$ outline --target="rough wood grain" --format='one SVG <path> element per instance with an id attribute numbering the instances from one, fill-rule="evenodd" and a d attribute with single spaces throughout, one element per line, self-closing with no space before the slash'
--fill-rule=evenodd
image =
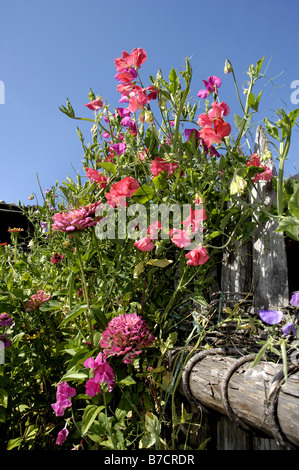
<path id="1" fill-rule="evenodd" d="M 248 361 L 236 368 L 225 386 L 226 379 L 229 369 L 235 366 L 239 359 L 223 355 L 214 354 L 201 357 L 198 362 L 195 355 L 185 366 L 182 379 L 183 393 L 193 405 L 216 411 L 225 415 L 229 415 L 223 391 L 226 388 L 230 410 L 233 416 L 230 416 L 237 425 L 247 431 L 275 438 L 278 444 L 287 448 L 299 447 L 299 371 L 292 373 L 285 384 L 279 379 L 283 379 L 281 365 L 270 362 L 262 362 L 251 368 L 252 362 Z M 277 406 L 273 406 L 272 399 L 277 390 Z"/>

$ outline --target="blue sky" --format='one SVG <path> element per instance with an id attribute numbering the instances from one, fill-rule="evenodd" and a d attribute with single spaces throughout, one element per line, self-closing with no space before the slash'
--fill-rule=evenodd
<path id="1" fill-rule="evenodd" d="M 154 0 L 149 1 L 93 0 L 52 0 L 48 2 L 40 0 L 15 0 L 2 3 L 0 21 L 0 80 L 4 86 L 5 103 L 0 105 L 0 198 L 6 202 L 29 204 L 28 195 L 36 193 L 40 202 L 41 198 L 37 182 L 37 173 L 43 189 L 64 181 L 67 175 L 74 177 L 77 171 L 81 173 L 82 148 L 75 129 L 78 124 L 89 142 L 90 127 L 70 119 L 59 111 L 58 107 L 65 104 L 68 96 L 78 116 L 89 117 L 91 112 L 85 106 L 90 87 L 97 94 L 104 96 L 113 108 L 118 106 L 119 95 L 116 90 L 114 59 L 124 50 L 131 52 L 134 47 L 144 47 L 148 57 L 141 70 L 142 79 L 146 82 L 150 73 L 155 76 L 160 67 L 167 78 L 172 67 L 183 70 L 186 56 L 190 58 L 193 71 L 192 94 L 196 99 L 198 90 L 202 88 L 202 80 L 211 75 L 218 75 L 223 80 L 220 96 L 231 108 L 230 121 L 234 112 L 242 114 L 236 100 L 232 76 L 222 73 L 226 57 L 232 62 L 240 85 L 246 80 L 247 67 L 265 55 L 265 64 L 271 60 L 267 76 L 274 79 L 275 86 L 268 84 L 264 90 L 260 117 L 274 117 L 274 110 L 282 106 L 290 111 L 299 105 L 291 102 L 291 83 L 299 78 L 298 53 L 298 34 L 299 4 L 297 0 L 278 1 L 254 0 L 247 2 L 236 0 L 206 2 L 201 0 Z M 299 172 L 299 133 L 295 131 L 286 171 L 293 174 Z"/>

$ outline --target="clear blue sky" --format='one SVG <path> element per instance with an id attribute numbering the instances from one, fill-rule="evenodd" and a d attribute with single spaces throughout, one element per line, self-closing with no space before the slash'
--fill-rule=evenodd
<path id="1" fill-rule="evenodd" d="M 82 149 L 76 131 L 78 124 L 89 142 L 89 127 L 68 118 L 57 109 L 69 98 L 78 115 L 89 117 L 91 112 L 84 105 L 88 100 L 89 89 L 106 98 L 112 107 L 117 107 L 119 96 L 116 90 L 114 59 L 124 50 L 130 52 L 135 47 L 143 47 L 149 56 L 140 72 L 145 82 L 150 73 L 155 76 L 159 67 L 167 77 L 171 68 L 183 69 L 185 57 L 190 57 L 193 70 L 193 97 L 202 86 L 202 80 L 211 75 L 219 75 L 223 80 L 220 97 L 229 104 L 232 112 L 241 113 L 237 105 L 231 74 L 225 77 L 223 70 L 225 59 L 229 58 L 233 64 L 241 85 L 249 65 L 265 55 L 265 64 L 272 58 L 268 73 L 269 78 L 283 74 L 274 80 L 276 88 L 269 85 L 265 88 L 262 111 L 271 117 L 275 108 L 285 106 L 290 110 L 297 108 L 291 101 L 291 83 L 299 78 L 298 53 L 298 39 L 299 1 L 253 0 L 249 2 L 237 0 L 214 0 L 210 2 L 199 0 L 153 0 L 149 1 L 95 0 L 52 0 L 48 2 L 40 0 L 16 0 L 2 3 L 0 14 L 0 79 L 5 86 L 5 103 L 0 105 L 0 198 L 6 202 L 29 204 L 28 196 L 35 192 L 41 200 L 36 177 L 38 173 L 43 190 L 68 176 L 74 177 L 77 170 L 81 172 Z M 299 173 L 299 133 L 295 132 L 287 167 L 291 174 Z"/>

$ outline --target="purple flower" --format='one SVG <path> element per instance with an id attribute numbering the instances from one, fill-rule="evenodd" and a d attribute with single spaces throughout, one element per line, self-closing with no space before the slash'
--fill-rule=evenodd
<path id="1" fill-rule="evenodd" d="M 6 334 L 2 334 L 1 336 L 0 334 L 0 349 L 4 349 L 8 347 L 12 344 L 10 339 L 8 338 Z"/>
<path id="2" fill-rule="evenodd" d="M 293 323 L 293 322 L 289 321 L 283 328 L 282 326 L 282 331 L 285 336 L 289 335 L 290 334 L 296 335 L 296 329 Z"/>
<path id="3" fill-rule="evenodd" d="M 7 326 L 11 325 L 13 321 L 12 320 L 10 316 L 8 315 L 10 314 L 5 313 L 1 313 L 0 316 L 0 326 Z"/>
<path id="4" fill-rule="evenodd" d="M 259 315 L 262 321 L 270 325 L 274 325 L 280 323 L 283 317 L 283 312 L 279 311 L 271 310 L 260 310 Z"/>
<path id="5" fill-rule="evenodd" d="M 117 155 L 120 155 L 124 153 L 126 149 L 126 144 L 124 143 L 116 143 L 118 144 L 113 144 L 109 147 L 117 153 Z"/>
<path id="6" fill-rule="evenodd" d="M 189 140 L 193 132 L 195 132 L 195 139 L 197 140 L 199 137 L 199 132 L 194 128 L 190 129 L 185 129 L 185 137 Z"/>
<path id="7" fill-rule="evenodd" d="M 57 445 L 61 446 L 65 441 L 67 438 L 68 434 L 68 430 L 65 428 L 64 428 L 58 433 L 57 437 L 56 444 Z"/>
<path id="8" fill-rule="evenodd" d="M 291 300 L 290 301 L 290 305 L 297 307 L 299 307 L 299 292 L 295 292 L 292 296 Z"/>
<path id="9" fill-rule="evenodd" d="M 130 116 L 131 112 L 126 108 L 122 108 L 118 107 L 117 109 L 118 113 L 121 118 L 128 117 Z"/>
<path id="10" fill-rule="evenodd" d="M 215 76 L 210 76 L 207 81 L 205 80 L 203 80 L 203 82 L 206 88 L 204 91 L 204 89 L 199 91 L 198 94 L 199 98 L 206 99 L 209 94 L 214 93 L 218 93 L 218 89 L 221 85 L 221 80 L 219 77 Z"/>

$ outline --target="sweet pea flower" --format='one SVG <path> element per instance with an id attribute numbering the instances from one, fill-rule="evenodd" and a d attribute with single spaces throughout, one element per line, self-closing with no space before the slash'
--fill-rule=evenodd
<path id="1" fill-rule="evenodd" d="M 130 67 L 134 67 L 138 69 L 140 69 L 141 65 L 144 63 L 147 58 L 147 55 L 145 50 L 141 48 L 134 48 L 130 55 L 127 51 L 123 51 L 121 57 L 115 59 L 115 66 L 118 72 L 121 72 L 126 69 Z"/>
<path id="2" fill-rule="evenodd" d="M 110 145 L 110 149 L 111 149 L 116 152 L 117 155 L 121 155 L 125 152 L 126 148 L 126 144 L 124 143 L 118 143 Z"/>
<path id="3" fill-rule="evenodd" d="M 221 80 L 219 77 L 215 76 L 210 76 L 207 81 L 205 80 L 203 80 L 203 82 L 205 86 L 206 89 L 200 90 L 198 93 L 198 97 L 204 99 L 205 99 L 212 93 L 218 93 L 218 89 L 221 85 Z"/>
<path id="4" fill-rule="evenodd" d="M 84 105 L 87 107 L 91 110 L 97 111 L 98 109 L 102 108 L 103 104 L 103 103 L 100 99 L 96 99 Z"/>
<path id="5" fill-rule="evenodd" d="M 74 388 L 70 387 L 66 381 L 62 381 L 64 382 L 59 383 L 57 387 L 56 398 L 56 402 L 52 404 L 51 405 L 52 408 L 57 416 L 63 416 L 66 408 L 70 408 L 72 404 L 70 398 L 74 397 L 76 395 L 76 391 Z"/>
<path id="6" fill-rule="evenodd" d="M 253 179 L 253 182 L 260 181 L 258 180 L 270 181 L 272 177 L 273 173 L 271 169 L 270 168 L 266 166 L 261 164 L 261 157 L 258 155 L 254 153 L 249 160 L 246 165 L 248 167 L 252 166 L 257 167 L 264 169 L 264 171 L 255 175 Z"/>
<path id="7" fill-rule="evenodd" d="M 131 197 L 136 192 L 139 187 L 138 181 L 131 177 L 125 177 L 125 178 L 116 183 L 112 184 L 110 191 L 105 194 L 108 204 L 114 207 L 117 204 L 122 206 L 126 204 L 125 199 L 127 197 Z"/>
<path id="8" fill-rule="evenodd" d="M 68 434 L 69 434 L 67 429 L 65 428 L 64 428 L 58 433 L 56 441 L 56 445 L 57 445 L 61 446 L 65 441 L 67 438 Z"/>
<path id="9" fill-rule="evenodd" d="M 99 385 L 101 383 L 107 383 L 108 387 L 108 391 L 112 391 L 114 387 L 115 383 L 114 374 L 113 368 L 107 362 L 105 356 L 101 351 L 95 359 L 93 357 L 89 358 L 84 362 L 84 366 L 92 370 L 94 375 L 94 377 L 88 380 L 85 385 L 86 390 L 86 394 L 92 397 L 101 392 Z"/>
<path id="10" fill-rule="evenodd" d="M 277 324 L 281 322 L 283 318 L 283 313 L 282 311 L 270 310 L 260 310 L 259 313 L 259 315 L 262 321 L 266 323 L 266 324 L 273 325 Z"/>
<path id="11" fill-rule="evenodd" d="M 294 306 L 295 307 L 299 307 L 299 292 L 295 292 L 292 296 L 290 301 L 290 305 Z"/>
<path id="12" fill-rule="evenodd" d="M 206 247 L 199 246 L 188 252 L 184 257 L 188 258 L 187 264 L 193 266 L 201 265 L 207 262 L 209 258 Z"/>
<path id="13" fill-rule="evenodd" d="M 173 243 L 180 248 L 186 247 L 191 244 L 191 241 L 190 236 L 188 230 L 177 229 L 175 228 L 169 231 L 169 234 Z"/>
<path id="14" fill-rule="evenodd" d="M 150 238 L 148 237 L 143 237 L 145 238 L 141 238 L 134 243 L 134 246 L 140 250 L 145 252 L 150 251 L 154 249 L 154 245 Z"/>
<path id="15" fill-rule="evenodd" d="M 282 331 L 285 336 L 289 335 L 290 334 L 296 335 L 296 328 L 293 323 L 294 322 L 289 321 L 283 328 L 282 326 Z"/>
<path id="16" fill-rule="evenodd" d="M 168 177 L 178 168 L 178 164 L 165 161 L 165 160 L 159 157 L 155 157 L 155 158 L 152 163 L 150 169 L 151 174 L 155 177 L 159 175 L 162 171 L 166 171 L 167 173 L 167 177 Z"/>

